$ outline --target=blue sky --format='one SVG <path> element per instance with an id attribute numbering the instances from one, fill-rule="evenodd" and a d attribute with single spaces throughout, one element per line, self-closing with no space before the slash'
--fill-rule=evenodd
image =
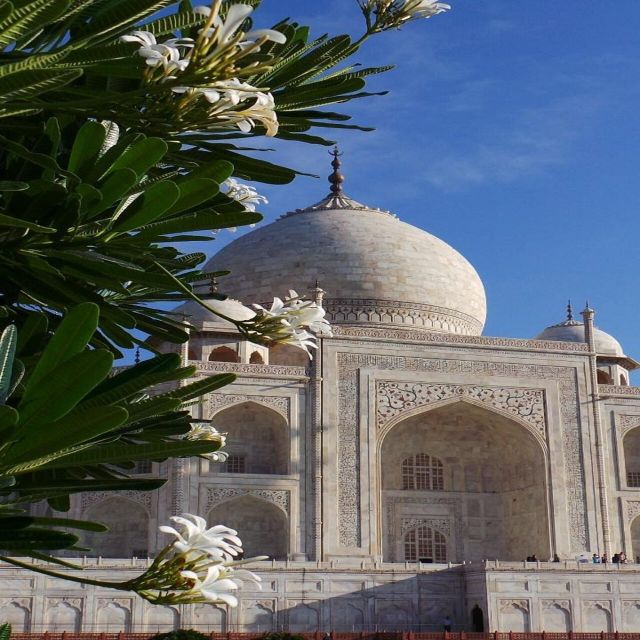
<path id="1" fill-rule="evenodd" d="M 587 297 L 597 312 L 596 324 L 619 339 L 629 355 L 640 357 L 638 276 L 640 227 L 637 211 L 640 65 L 640 1 L 624 0 L 612 7 L 595 1 L 545 4 L 514 0 L 451 0 L 453 11 L 375 38 L 357 56 L 366 65 L 393 63 L 396 69 L 370 81 L 372 90 L 389 89 L 389 95 L 341 106 L 359 124 L 376 126 L 375 133 L 335 132 L 344 153 L 345 190 L 351 196 L 370 205 L 391 210 L 404 220 L 440 237 L 467 257 L 483 278 L 488 298 L 487 336 L 532 337 L 548 325 L 562 320 L 567 298 L 571 297 L 579 311 Z M 314 33 L 359 33 L 362 18 L 354 0 L 264 0 L 255 21 L 261 28 L 286 15 L 314 27 Z M 324 179 L 299 178 L 292 186 L 259 187 L 271 202 L 261 210 L 269 222 L 285 211 L 318 201 L 328 189 Z M 285 145 L 273 157 L 282 163 L 325 176 L 330 168 L 325 148 Z M 225 232 L 207 249 L 216 250 L 235 237 Z"/>

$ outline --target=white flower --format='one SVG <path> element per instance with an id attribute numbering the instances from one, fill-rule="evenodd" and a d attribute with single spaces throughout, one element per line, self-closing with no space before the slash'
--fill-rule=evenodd
<path id="1" fill-rule="evenodd" d="M 141 45 L 137 53 L 144 58 L 147 65 L 153 67 L 157 67 L 161 66 L 170 71 L 177 70 L 183 71 L 188 65 L 190 61 L 186 58 L 182 58 L 182 53 L 177 45 L 192 47 L 190 39 L 172 39 L 168 40 L 164 43 L 157 43 L 155 36 L 150 32 L 138 30 L 129 35 L 122 36 L 120 41 L 127 42 L 135 42 Z"/>
<path id="2" fill-rule="evenodd" d="M 196 440 L 215 441 L 219 442 L 221 447 L 225 446 L 226 440 L 226 435 L 219 432 L 213 425 L 207 424 L 193 424 L 190 431 L 187 435 L 186 438 L 190 440 Z"/>
<path id="3" fill-rule="evenodd" d="M 238 300 L 228 298 L 224 300 L 211 300 L 207 301 L 207 305 L 213 312 L 230 319 L 231 320 L 240 322 L 244 321 L 248 321 L 256 317 L 256 312 L 250 308 L 245 306 Z"/>
<path id="4" fill-rule="evenodd" d="M 192 582 L 191 592 L 207 601 L 218 602 L 223 602 L 233 607 L 237 606 L 238 600 L 231 592 L 237 591 L 242 585 L 243 581 L 252 581 L 260 588 L 260 577 L 247 570 L 236 570 L 232 567 L 227 567 L 223 565 L 215 565 L 208 568 L 203 578 L 194 571 L 182 571 L 181 576 Z"/>
<path id="5" fill-rule="evenodd" d="M 218 38 L 221 45 L 227 44 L 235 35 L 237 31 L 245 20 L 253 12 L 253 7 L 243 4 L 233 4 L 229 8 L 224 22 L 218 15 L 213 22 L 214 29 L 209 29 L 206 34 L 207 37 L 212 37 L 217 28 L 218 31 Z M 239 44 L 242 47 L 255 42 L 261 38 L 265 37 L 269 40 L 282 44 L 286 43 L 286 37 L 281 33 L 277 31 L 269 29 L 260 29 L 246 33 Z M 208 18 L 211 13 L 211 8 L 206 6 L 195 6 L 193 11 Z"/>
<path id="6" fill-rule="evenodd" d="M 238 182 L 234 178 L 229 178 L 223 183 L 227 188 L 226 195 L 230 198 L 242 204 L 248 211 L 255 212 L 257 206 L 261 203 L 268 203 L 267 198 L 259 194 L 255 188 Z"/>
<path id="7" fill-rule="evenodd" d="M 191 553 L 203 553 L 215 560 L 229 561 L 243 550 L 241 541 L 237 536 L 237 531 L 221 525 L 208 528 L 206 520 L 202 517 L 190 514 L 183 514 L 183 516 L 174 516 L 169 519 L 183 529 L 179 531 L 172 527 L 164 525 L 159 527 L 160 531 L 174 536 L 178 539 L 172 544 L 174 548 L 185 555 Z"/>
<path id="8" fill-rule="evenodd" d="M 451 5 L 433 0 L 420 0 L 416 3 L 409 0 L 405 4 L 406 10 L 412 17 L 419 18 L 429 18 L 433 16 L 447 11 L 451 9 Z"/>

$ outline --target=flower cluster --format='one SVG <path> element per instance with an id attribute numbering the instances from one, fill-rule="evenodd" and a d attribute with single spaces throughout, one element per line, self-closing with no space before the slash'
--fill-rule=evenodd
<path id="1" fill-rule="evenodd" d="M 273 95 L 267 91 L 253 86 L 239 79 L 242 73 L 249 71 L 254 74 L 260 70 L 256 63 L 246 63 L 247 54 L 258 52 L 263 44 L 268 41 L 284 44 L 287 40 L 283 33 L 269 29 L 260 29 L 245 33 L 239 29 L 254 9 L 250 5 L 234 4 L 229 6 L 224 21 L 220 14 L 221 0 L 214 0 L 212 7 L 200 6 L 193 8 L 194 14 L 201 16 L 204 23 L 197 38 L 172 38 L 158 44 L 154 34 L 140 29 L 121 37 L 121 41 L 139 44 L 137 54 L 144 58 L 147 66 L 146 82 L 158 85 L 167 84 L 175 102 L 175 110 L 183 115 L 190 110 L 198 110 L 201 119 L 205 120 L 209 129 L 236 129 L 249 134 L 259 122 L 265 129 L 267 136 L 275 136 L 279 130 Z"/>
<path id="2" fill-rule="evenodd" d="M 234 178 L 229 178 L 223 183 L 226 188 L 226 195 L 230 198 L 240 203 L 249 211 L 254 212 L 261 203 L 268 203 L 267 198 L 261 195 L 253 187 L 237 182 Z"/>
<path id="3" fill-rule="evenodd" d="M 220 301 L 210 300 L 206 302 L 199 300 L 202 305 L 219 317 L 234 324 L 253 341 L 269 345 L 279 344 L 288 344 L 305 350 L 311 358 L 310 348 L 317 348 L 317 337 L 332 337 L 331 325 L 325 317 L 326 311 L 316 302 L 302 299 L 295 291 L 289 290 L 289 296 L 283 299 L 275 297 L 269 309 L 257 304 L 252 305 L 253 309 L 236 300 L 228 299 Z"/>
<path id="4" fill-rule="evenodd" d="M 415 19 L 429 18 L 452 9 L 449 4 L 435 0 L 358 0 L 366 19 L 369 32 L 373 33 L 399 27 L 408 22 Z"/>
<path id="5" fill-rule="evenodd" d="M 220 433 L 213 425 L 206 423 L 208 424 L 196 424 L 192 425 L 190 432 L 186 435 L 186 439 L 194 441 L 199 440 L 211 441 L 218 442 L 220 448 L 224 447 L 226 443 L 226 433 Z M 214 462 L 223 462 L 227 460 L 228 454 L 219 450 L 211 453 L 204 454 L 204 456 Z"/>
<path id="6" fill-rule="evenodd" d="M 248 562 L 265 559 L 265 557 L 237 560 L 242 553 L 242 544 L 235 530 L 219 525 L 209 528 L 205 519 L 196 515 L 184 514 L 170 519 L 177 526 L 159 526 L 160 531 L 175 537 L 175 541 L 163 549 L 147 571 L 129 582 L 127 586 L 149 601 L 158 604 L 189 604 L 203 602 L 224 603 L 234 607 L 238 604 L 235 592 L 242 588 L 244 582 L 252 582 L 260 589 L 260 578 L 252 572 L 237 567 Z"/>

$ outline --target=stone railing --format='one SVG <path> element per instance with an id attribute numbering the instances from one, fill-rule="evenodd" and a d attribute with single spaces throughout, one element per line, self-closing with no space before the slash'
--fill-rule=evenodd
<path id="1" fill-rule="evenodd" d="M 606 385 L 598 385 L 598 391 L 601 396 L 613 396 L 636 397 L 636 398 L 640 397 L 640 387 L 634 386 Z"/>
<path id="2" fill-rule="evenodd" d="M 188 364 L 196 366 L 199 372 L 234 373 L 240 375 L 258 377 L 281 377 L 298 379 L 308 377 L 307 368 L 299 366 L 255 364 L 218 362 L 195 360 L 189 360 Z"/>

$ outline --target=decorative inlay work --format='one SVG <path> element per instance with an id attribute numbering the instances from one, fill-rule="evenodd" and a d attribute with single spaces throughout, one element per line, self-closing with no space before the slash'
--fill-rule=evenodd
<path id="1" fill-rule="evenodd" d="M 315 204 L 304 208 L 300 208 L 284 214 L 278 219 L 282 219 L 303 213 L 318 211 L 335 210 L 365 211 L 372 213 L 377 213 L 397 219 L 396 215 L 379 208 L 373 208 L 363 204 L 343 194 L 330 194 L 322 200 Z"/>
<path id="2" fill-rule="evenodd" d="M 640 515 L 640 501 L 626 501 L 626 509 L 627 521 L 630 523 L 638 516 Z"/>
<path id="3" fill-rule="evenodd" d="M 619 427 L 622 435 L 626 434 L 630 430 L 640 426 L 640 415 L 616 415 L 616 423 Z"/>
<path id="4" fill-rule="evenodd" d="M 598 385 L 598 391 L 600 395 L 618 395 L 638 397 L 640 396 L 640 387 L 634 386 L 601 385 Z"/>
<path id="5" fill-rule="evenodd" d="M 216 505 L 236 497 L 247 495 L 257 497 L 274 504 L 284 511 L 288 516 L 290 513 L 290 490 L 269 490 L 255 489 L 207 487 L 207 494 L 205 510 L 207 512 Z"/>
<path id="6" fill-rule="evenodd" d="M 401 522 L 400 534 L 403 534 L 410 530 L 414 529 L 418 527 L 425 526 L 438 531 L 448 537 L 451 532 L 450 522 L 448 519 L 414 518 L 404 518 Z"/>
<path id="7" fill-rule="evenodd" d="M 380 381 L 377 385 L 377 424 L 380 429 L 393 418 L 409 410 L 451 398 L 467 398 L 479 401 L 523 420 L 529 424 L 544 437 L 546 433 L 544 397 L 544 391 L 539 389 L 528 389 L 493 387 L 484 387 L 472 385 L 438 384 Z"/>
<path id="8" fill-rule="evenodd" d="M 31 612 L 32 606 L 32 599 L 27 597 L 22 598 L 18 597 L 14 598 L 0 598 L 0 609 L 8 605 L 15 605 L 23 609 L 28 612 Z"/>
<path id="9" fill-rule="evenodd" d="M 327 318 L 332 323 L 371 323 L 385 325 L 406 325 L 410 327 L 424 330 L 448 332 L 453 334 L 474 335 L 481 333 L 483 326 L 481 322 L 469 315 L 456 311 L 437 306 L 417 303 L 410 303 L 402 301 L 371 299 L 371 300 L 327 298 L 323 305 L 327 312 Z"/>
<path id="10" fill-rule="evenodd" d="M 587 507 L 585 498 L 583 456 L 578 417 L 578 401 L 575 369 L 571 367 L 554 366 L 539 364 L 505 363 L 465 360 L 446 360 L 401 356 L 384 356 L 359 354 L 342 352 L 337 354 L 338 372 L 337 386 L 338 399 L 338 531 L 340 544 L 344 547 L 361 547 L 361 536 L 359 398 L 359 369 L 364 368 L 382 370 L 412 371 L 418 373 L 437 373 L 491 376 L 530 379 L 535 383 L 541 380 L 553 380 L 558 384 L 565 468 L 568 518 L 572 552 L 580 553 L 589 548 L 589 543 L 586 520 Z"/>
<path id="11" fill-rule="evenodd" d="M 141 491 L 119 491 L 115 492 L 99 492 L 82 494 L 81 499 L 81 507 L 83 511 L 90 506 L 94 504 L 99 503 L 111 498 L 125 498 L 141 505 L 150 510 L 152 506 L 152 493 Z"/>
<path id="12" fill-rule="evenodd" d="M 597 608 L 611 613 L 611 601 L 586 601 L 583 603 L 585 608 L 589 609 L 593 609 Z"/>
<path id="13" fill-rule="evenodd" d="M 46 600 L 46 608 L 49 609 L 55 608 L 61 604 L 65 604 L 81 612 L 82 610 L 83 599 L 78 597 L 48 597 Z"/>
<path id="14" fill-rule="evenodd" d="M 372 338 L 399 341 L 445 344 L 460 344 L 528 350 L 538 350 L 562 352 L 588 352 L 588 345 L 584 343 L 506 338 L 487 337 L 476 335 L 462 335 L 450 333 L 441 333 L 424 330 L 419 331 L 401 328 L 359 327 L 336 326 L 332 329 L 335 337 Z M 618 389 L 633 389 L 638 387 L 614 387 Z"/>
<path id="15" fill-rule="evenodd" d="M 253 402 L 259 405 L 266 406 L 277 411 L 289 423 L 291 410 L 290 407 L 291 402 L 289 397 L 257 395 L 212 393 L 209 396 L 209 406 L 210 416 L 222 409 L 230 406 L 247 402 Z"/>
<path id="16" fill-rule="evenodd" d="M 101 598 L 97 600 L 98 606 L 97 605 L 98 610 L 104 608 L 108 607 L 110 605 L 115 605 L 127 611 L 131 612 L 132 608 L 132 600 L 129 598 L 109 598 L 107 599 Z"/>
<path id="17" fill-rule="evenodd" d="M 197 367 L 199 371 L 228 372 L 250 375 L 261 375 L 271 377 L 287 377 L 298 378 L 307 376 L 307 368 L 298 366 L 235 363 L 227 363 L 196 360 L 189 360 L 189 364 Z"/>

